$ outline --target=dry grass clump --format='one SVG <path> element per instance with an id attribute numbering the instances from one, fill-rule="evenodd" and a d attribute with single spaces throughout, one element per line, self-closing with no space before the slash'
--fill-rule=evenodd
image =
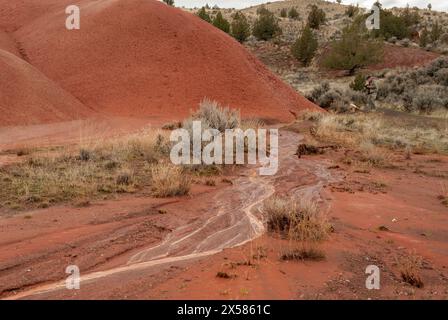
<path id="1" fill-rule="evenodd" d="M 327 237 L 331 227 L 328 222 L 326 216 L 319 211 L 317 205 L 313 201 L 307 200 L 296 201 L 283 197 L 274 196 L 264 202 L 263 211 L 267 218 L 267 226 L 269 231 L 278 233 L 284 237 L 293 240 L 307 242 L 319 242 L 323 240 Z"/>
<path id="2" fill-rule="evenodd" d="M 230 279 L 235 278 L 238 276 L 234 274 L 230 274 L 224 271 L 219 271 L 220 272 L 217 272 L 216 276 L 217 278 L 226 279 Z"/>
<path id="3" fill-rule="evenodd" d="M 287 261 L 296 260 L 303 260 L 320 261 L 325 259 L 325 252 L 317 248 L 313 247 L 308 248 L 304 247 L 300 248 L 294 249 L 284 252 L 281 256 L 281 260 Z"/>
<path id="4" fill-rule="evenodd" d="M 419 269 L 420 270 L 422 266 L 422 257 L 416 255 L 414 252 L 397 259 L 397 263 L 398 269 L 400 273 L 401 279 L 405 282 L 415 287 L 419 288 L 423 288 L 424 284 L 421 278 Z"/>
<path id="5" fill-rule="evenodd" d="M 19 157 L 25 156 L 30 154 L 31 152 L 31 150 L 30 149 L 26 147 L 23 147 L 16 150 L 16 155 Z"/>
<path id="6" fill-rule="evenodd" d="M 134 192 L 144 186 L 149 184 L 151 173 L 150 168 L 161 159 L 166 158 L 170 149 L 167 139 L 156 132 L 143 132 L 128 137 L 87 144 L 74 148 L 69 147 L 59 150 L 57 154 L 37 157 L 32 155 L 27 161 L 0 168 L 0 206 L 12 209 L 35 208 L 40 208 L 64 202 L 76 202 L 80 200 L 102 198 L 113 194 Z"/>
<path id="7" fill-rule="evenodd" d="M 184 195 L 188 194 L 190 189 L 191 183 L 191 179 L 184 174 L 182 167 L 177 166 L 170 164 L 165 163 L 161 163 L 156 165 L 151 168 L 151 182 L 153 195 L 157 197 L 167 197 Z"/>
<path id="8" fill-rule="evenodd" d="M 308 113 L 302 116 L 302 119 L 310 119 L 314 122 L 316 127 L 314 131 L 316 137 L 323 140 L 348 146 L 362 151 L 372 164 L 381 163 L 389 157 L 386 151 L 378 148 L 385 148 L 397 150 L 402 150 L 411 149 L 444 154 L 448 153 L 448 136 L 444 127 L 429 121 L 425 120 L 426 118 L 413 116 L 399 117 L 390 117 L 380 114 L 322 114 L 320 113 L 315 115 Z"/>
<path id="9" fill-rule="evenodd" d="M 318 248 L 318 244 L 327 238 L 332 228 L 328 222 L 326 216 L 319 211 L 316 203 L 309 200 L 296 201 L 283 197 L 274 196 L 264 202 L 263 211 L 267 218 L 267 224 L 268 230 L 279 234 L 284 238 L 289 240 L 288 245 L 284 247 L 280 254 L 280 259 L 284 261 L 295 260 L 308 260 L 319 261 L 325 259 L 325 252 Z"/>
<path id="10" fill-rule="evenodd" d="M 388 166 L 391 160 L 391 153 L 386 150 L 377 147 L 370 142 L 362 142 L 359 147 L 362 152 L 361 160 L 371 166 L 376 167 L 384 167 Z"/>
<path id="11" fill-rule="evenodd" d="M 241 120 L 239 127 L 241 129 L 245 132 L 248 128 L 249 129 L 257 130 L 257 129 L 265 127 L 266 123 L 262 120 L 257 118 L 251 118 L 247 119 Z"/>
<path id="12" fill-rule="evenodd" d="M 181 122 L 173 121 L 175 122 L 170 122 L 163 125 L 162 128 L 164 130 L 174 130 L 182 127 L 182 123 Z"/>
<path id="13" fill-rule="evenodd" d="M 24 207 L 40 207 L 44 204 L 54 204 L 82 198 L 99 196 L 101 194 L 108 194 L 120 192 L 134 192 L 133 185 L 129 184 L 125 186 L 120 185 L 116 183 L 116 174 L 115 170 L 105 170 L 102 161 L 83 161 L 74 156 L 63 156 L 54 158 L 32 158 L 27 162 L 0 169 L 0 192 L 1 206 L 17 209 Z"/>

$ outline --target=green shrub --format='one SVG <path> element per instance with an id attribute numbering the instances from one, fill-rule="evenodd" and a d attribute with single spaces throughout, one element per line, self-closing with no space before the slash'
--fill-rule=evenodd
<path id="1" fill-rule="evenodd" d="M 350 82 L 350 88 L 355 91 L 363 91 L 365 87 L 366 78 L 363 74 L 359 73 L 355 78 L 351 84 Z"/>
<path id="2" fill-rule="evenodd" d="M 323 63 L 327 68 L 341 70 L 348 70 L 350 75 L 352 74 L 358 69 L 374 63 L 379 62 L 382 58 L 383 46 L 381 41 L 370 39 L 367 33 L 366 26 L 362 24 L 363 19 L 359 19 L 351 25 L 344 28 L 340 40 L 336 40 L 332 43 L 330 51 L 324 59 Z"/>
<path id="3" fill-rule="evenodd" d="M 404 23 L 407 27 L 411 27 L 417 25 L 420 21 L 421 19 L 418 13 L 418 8 L 416 11 L 415 9 L 411 11 L 408 5 L 404 11 L 402 12 L 401 17 L 403 19 Z"/>
<path id="4" fill-rule="evenodd" d="M 243 13 L 239 12 L 238 12 L 233 16 L 233 20 L 231 26 L 231 35 L 238 41 L 242 43 L 243 42 L 249 37 L 250 33 L 250 25 L 247 19 Z"/>
<path id="5" fill-rule="evenodd" d="M 163 2 L 167 4 L 167 5 L 174 6 L 174 0 L 163 0 Z"/>
<path id="6" fill-rule="evenodd" d="M 321 9 L 320 9 L 315 5 L 311 5 L 311 10 L 308 17 L 308 24 L 311 28 L 315 29 L 319 29 L 320 26 L 326 21 L 326 17 L 325 12 Z"/>
<path id="7" fill-rule="evenodd" d="M 420 47 L 425 48 L 430 42 L 430 35 L 426 27 L 425 26 L 420 35 L 420 38 L 419 43 Z"/>
<path id="8" fill-rule="evenodd" d="M 203 7 L 197 12 L 197 16 L 206 21 L 210 23 L 212 22 L 210 15 L 208 14 L 205 7 Z"/>
<path id="9" fill-rule="evenodd" d="M 297 20 L 299 17 L 299 13 L 295 8 L 291 8 L 288 13 L 288 17 L 291 19 Z"/>
<path id="10" fill-rule="evenodd" d="M 262 6 L 258 8 L 256 12 L 258 16 L 259 15 L 267 14 L 271 13 L 263 4 Z"/>
<path id="11" fill-rule="evenodd" d="M 433 25 L 431 30 L 430 37 L 432 42 L 434 42 L 440 39 L 441 36 L 443 31 L 438 22 L 436 21 Z"/>
<path id="12" fill-rule="evenodd" d="M 286 18 L 288 13 L 287 14 L 287 10 L 288 9 L 285 8 L 281 9 L 280 13 L 280 17 L 285 18 Z"/>
<path id="13" fill-rule="evenodd" d="M 400 40 L 404 38 L 410 38 L 410 31 L 407 25 L 407 20 L 402 16 L 398 16 L 394 15 L 391 11 L 380 9 L 380 30 L 373 30 L 373 34 L 377 37 L 383 37 L 384 39 L 388 39 L 392 37 L 395 37 Z"/>
<path id="14" fill-rule="evenodd" d="M 318 42 L 311 29 L 308 25 L 307 25 L 302 32 L 301 36 L 295 42 L 292 47 L 292 55 L 306 66 L 310 64 L 315 55 L 318 46 Z"/>
<path id="15" fill-rule="evenodd" d="M 347 16 L 351 18 L 357 15 L 359 11 L 359 7 L 358 6 L 350 5 L 349 5 L 346 10 L 345 13 Z"/>
<path id="16" fill-rule="evenodd" d="M 274 14 L 266 9 L 265 9 L 257 18 L 254 24 L 253 31 L 253 35 L 259 40 L 269 40 L 283 32 L 279 26 L 278 21 Z"/>
<path id="17" fill-rule="evenodd" d="M 218 13 L 214 19 L 213 20 L 213 25 L 219 29 L 227 33 L 231 32 L 230 31 L 230 23 L 223 17 L 221 12 L 218 12 Z"/>

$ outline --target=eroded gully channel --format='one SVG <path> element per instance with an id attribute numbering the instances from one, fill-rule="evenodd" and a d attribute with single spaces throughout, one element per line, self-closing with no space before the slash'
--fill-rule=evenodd
<path id="1" fill-rule="evenodd" d="M 279 169 L 276 175 L 270 176 L 259 176 L 256 168 L 248 169 L 245 176 L 240 177 L 233 182 L 233 186 L 216 192 L 214 196 L 215 204 L 207 213 L 192 223 L 180 227 L 172 232 L 160 244 L 145 249 L 133 255 L 125 265 L 104 271 L 95 272 L 81 275 L 81 284 L 93 282 L 103 278 L 121 273 L 136 271 L 166 264 L 172 264 L 215 254 L 225 249 L 240 246 L 262 235 L 265 230 L 261 209 L 263 201 L 273 195 L 276 191 L 276 185 L 281 184 L 283 179 L 289 178 L 298 172 L 305 172 L 307 176 L 312 176 L 311 182 L 301 185 L 299 181 L 288 193 L 291 197 L 311 199 L 318 202 L 323 210 L 329 210 L 330 204 L 322 195 L 322 188 L 330 182 L 337 181 L 337 177 L 332 176 L 327 168 L 328 164 L 317 161 L 297 158 L 294 154 L 302 138 L 299 134 L 288 131 L 281 131 L 279 138 Z M 34 288 L 15 295 L 12 299 L 24 298 L 35 295 L 65 289 L 65 281 L 54 283 Z"/>

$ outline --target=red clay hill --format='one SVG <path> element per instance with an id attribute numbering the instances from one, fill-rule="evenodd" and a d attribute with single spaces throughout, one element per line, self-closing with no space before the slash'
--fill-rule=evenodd
<path id="1" fill-rule="evenodd" d="M 83 109 L 69 98 L 58 108 L 65 109 L 67 117 L 84 116 L 87 108 L 109 116 L 127 116 L 161 120 L 182 119 L 205 97 L 214 99 L 225 105 L 240 109 L 244 117 L 272 118 L 284 121 L 293 119 L 290 111 L 296 112 L 306 108 L 318 108 L 281 81 L 231 37 L 195 16 L 157 1 L 145 0 L 34 0 L 20 1 L 0 0 L 0 30 L 13 39 L 23 58 L 55 83 L 84 104 Z M 81 30 L 70 31 L 65 29 L 66 6 L 75 3 L 80 6 L 81 12 Z M 33 103 L 27 105 L 39 120 L 39 112 L 47 113 L 50 109 Z M 33 101 L 41 90 L 36 89 L 34 96 L 31 91 L 28 101 Z M 18 104 L 13 101 L 10 106 L 13 113 Z M 2 80 L 0 90 L 6 90 Z M 5 108 L 2 94 L 0 104 Z M 22 86 L 21 82 L 17 82 L 15 86 Z M 73 108 L 80 108 L 75 114 Z M 30 77 L 40 77 L 35 73 Z M 6 122 L 0 120 L 0 126 Z M 19 124 L 23 119 L 16 119 Z"/>
<path id="2" fill-rule="evenodd" d="M 48 78 L 35 68 L 15 55 L 6 51 L 0 49 L 0 87 L 1 91 L 0 98 L 0 124 L 8 126 L 19 125 L 27 125 L 60 121 L 65 121 L 80 118 L 84 118 L 92 114 L 92 110 L 90 110 L 79 101 Z"/>

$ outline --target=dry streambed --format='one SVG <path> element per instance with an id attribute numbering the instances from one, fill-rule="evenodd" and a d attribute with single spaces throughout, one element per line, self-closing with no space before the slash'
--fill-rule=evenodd
<path id="1" fill-rule="evenodd" d="M 273 176 L 258 176 L 256 167 L 246 171 L 244 175 L 233 181 L 232 187 L 219 189 L 214 195 L 209 207 L 199 218 L 180 226 L 167 235 L 161 243 L 140 249 L 131 256 L 128 261 L 110 269 L 86 274 L 81 274 L 81 288 L 87 284 L 91 285 L 97 283 L 103 286 L 107 284 L 110 277 L 126 279 L 128 274 L 166 265 L 172 265 L 215 254 L 226 248 L 240 246 L 260 236 L 265 230 L 263 219 L 260 211 L 263 201 L 273 195 L 281 183 L 297 171 L 305 171 L 307 175 L 313 177 L 302 184 L 295 184 L 287 193 L 294 197 L 307 198 L 318 202 L 324 208 L 329 209 L 329 203 L 321 195 L 322 188 L 327 184 L 338 180 L 326 169 L 328 165 L 315 161 L 300 159 L 293 155 L 302 138 L 299 134 L 286 131 L 279 136 L 279 172 Z M 32 288 L 11 297 L 16 299 L 42 295 L 59 297 L 65 293 L 65 280 Z M 84 294 L 80 289 L 78 296 Z"/>

